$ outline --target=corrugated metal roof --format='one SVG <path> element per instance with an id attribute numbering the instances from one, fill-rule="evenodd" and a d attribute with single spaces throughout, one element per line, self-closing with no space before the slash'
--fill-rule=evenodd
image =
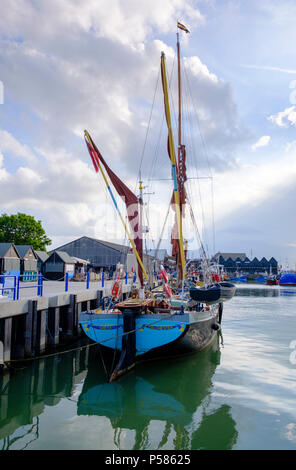
<path id="1" fill-rule="evenodd" d="M 62 251 L 55 251 L 62 260 L 63 261 L 68 264 L 75 264 L 75 260 L 67 253 Z"/>
<path id="2" fill-rule="evenodd" d="M 234 261 L 238 258 L 241 258 L 239 259 L 244 260 L 246 258 L 246 254 L 244 253 L 223 253 L 219 252 L 213 257 L 217 259 L 219 256 L 223 257 L 224 260 L 226 260 L 230 258 Z"/>
<path id="3" fill-rule="evenodd" d="M 30 248 L 32 249 L 32 246 L 30 245 L 15 245 L 15 246 L 20 257 L 23 259 Z M 34 253 L 34 250 L 33 251 Z"/>
<path id="4" fill-rule="evenodd" d="M 35 253 L 38 258 L 43 262 L 47 261 L 45 260 L 50 256 L 46 253 L 47 252 L 41 251 L 34 250 Z"/>
<path id="5" fill-rule="evenodd" d="M 93 238 L 93 237 L 84 236 L 79 238 L 61 246 L 56 249 L 50 251 L 50 255 L 51 254 L 55 251 L 57 252 L 61 249 L 65 248 L 72 243 L 82 239 L 88 239 L 97 242 L 115 250 L 126 254 L 130 251 L 130 246 L 117 244 L 112 242 L 105 241 Z"/>

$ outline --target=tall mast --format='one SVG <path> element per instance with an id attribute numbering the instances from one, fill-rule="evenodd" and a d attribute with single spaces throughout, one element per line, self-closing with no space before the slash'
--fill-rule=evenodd
<path id="1" fill-rule="evenodd" d="M 177 48 L 178 68 L 178 156 L 180 153 L 180 149 L 182 138 L 182 134 L 181 129 L 182 125 L 181 118 L 182 110 L 181 89 L 181 74 L 180 53 L 179 33 L 177 32 Z"/>
<path id="2" fill-rule="evenodd" d="M 168 129 L 168 139 L 169 153 L 171 161 L 172 167 L 172 174 L 174 187 L 173 190 L 175 206 L 177 222 L 178 232 L 178 237 L 180 252 L 182 275 L 185 274 L 185 259 L 183 239 L 182 223 L 182 219 L 180 205 L 180 200 L 178 183 L 177 176 L 177 164 L 175 155 L 175 151 L 172 128 L 171 121 L 170 108 L 168 94 L 167 78 L 166 74 L 165 59 L 165 55 L 162 51 L 161 58 L 161 71 L 164 95 L 165 111 Z"/>

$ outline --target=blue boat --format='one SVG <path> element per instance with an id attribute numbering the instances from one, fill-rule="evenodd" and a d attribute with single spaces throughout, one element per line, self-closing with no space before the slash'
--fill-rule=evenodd
<path id="1" fill-rule="evenodd" d="M 153 305 L 153 299 L 129 299 L 117 304 L 116 309 L 108 313 L 84 312 L 80 314 L 79 321 L 83 331 L 90 339 L 113 352 L 119 351 L 120 355 L 119 361 L 110 378 L 110 382 L 129 370 L 136 364 L 138 357 L 152 353 L 166 354 L 168 350 L 174 349 L 188 352 L 199 351 L 208 346 L 215 337 L 221 325 L 223 306 L 221 302 L 210 307 L 195 303 L 194 307 L 182 307 L 159 308 Z"/>
<path id="2" fill-rule="evenodd" d="M 96 172 L 101 173 L 116 210 L 120 218 L 138 264 L 139 290 L 133 298 L 120 302 L 116 302 L 112 310 L 82 312 L 79 317 L 79 323 L 83 331 L 89 338 L 114 354 L 119 351 L 120 357 L 108 380 L 112 381 L 133 367 L 139 358 L 155 353 L 165 354 L 172 348 L 177 353 L 181 349 L 188 352 L 200 351 L 210 345 L 220 328 L 224 301 L 229 299 L 234 293 L 235 286 L 223 282 L 213 290 L 211 286 L 197 290 L 194 296 L 182 293 L 181 298 L 172 295 L 165 270 L 161 269 L 164 285 L 164 294 L 159 298 L 153 294 L 145 294 L 145 288 L 150 291 L 151 282 L 144 266 L 142 234 L 143 188 L 141 180 L 139 187 L 139 198 L 127 187 L 109 167 L 87 131 L 85 131 L 85 140 Z M 168 130 L 168 151 L 173 183 L 173 193 L 170 203 L 175 213 L 175 223 L 178 237 L 172 237 L 172 251 L 178 271 L 178 289 L 186 277 L 186 244 L 183 238 L 182 217 L 187 196 L 184 185 L 186 181 L 186 149 L 182 142 L 178 142 L 178 162 L 176 156 L 170 113 L 168 86 L 164 53 L 161 53 L 161 74 L 166 118 Z M 125 204 L 130 228 L 128 228 L 112 190 L 111 183 Z M 112 296 L 118 299 L 119 283 L 115 283 L 112 289 Z M 217 298 L 208 300 L 214 294 Z M 197 294 L 201 294 L 201 298 L 197 299 Z M 193 211 L 190 216 L 194 219 Z M 180 45 L 178 40 L 178 51 Z"/>
<path id="3" fill-rule="evenodd" d="M 228 279 L 232 282 L 236 282 L 241 283 L 247 282 L 247 280 L 248 276 L 244 275 L 243 276 L 231 277 Z"/>
<path id="4" fill-rule="evenodd" d="M 267 276 L 265 275 L 263 276 L 261 276 L 257 278 L 255 278 L 255 282 L 258 283 L 266 284 L 267 278 Z"/>
<path id="5" fill-rule="evenodd" d="M 280 276 L 279 283 L 280 286 L 296 286 L 296 273 L 285 273 Z"/>

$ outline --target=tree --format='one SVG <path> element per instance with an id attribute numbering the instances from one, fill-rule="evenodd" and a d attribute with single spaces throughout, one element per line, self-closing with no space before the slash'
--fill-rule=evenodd
<path id="1" fill-rule="evenodd" d="M 45 250 L 46 245 L 49 245 L 53 242 L 47 237 L 40 220 L 36 221 L 33 216 L 27 215 L 23 213 L 18 213 L 13 215 L 2 214 L 0 217 L 0 242 L 4 242 L 13 243 L 17 245 L 31 245 L 36 250 Z"/>

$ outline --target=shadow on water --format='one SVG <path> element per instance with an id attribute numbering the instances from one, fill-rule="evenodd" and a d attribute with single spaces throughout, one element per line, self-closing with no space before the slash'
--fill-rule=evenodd
<path id="1" fill-rule="evenodd" d="M 78 350 L 73 352 L 31 362 L 26 367 L 0 375 L 0 449 L 29 449 L 33 442 L 39 439 L 41 432 L 39 419 L 47 407 L 47 413 L 61 401 L 66 399 L 77 403 L 76 412 L 78 416 L 95 416 L 109 419 L 114 434 L 110 439 L 110 448 L 125 449 L 124 437 L 128 429 L 133 440 L 130 448 L 137 449 L 231 449 L 237 441 L 237 430 L 228 405 L 223 405 L 216 409 L 210 409 L 213 374 L 220 363 L 220 345 L 221 337 L 217 336 L 217 341 L 204 351 L 177 359 L 160 360 L 137 364 L 136 368 L 116 382 L 108 383 L 97 346 Z M 73 394 L 78 383 L 81 391 L 78 400 Z M 42 426 L 46 426 L 46 421 L 42 420 Z"/>
<path id="2" fill-rule="evenodd" d="M 160 449 L 167 446 L 174 449 L 231 449 L 237 440 L 237 433 L 229 405 L 223 405 L 212 412 L 206 413 L 212 385 L 212 378 L 216 368 L 220 362 L 220 353 L 219 337 L 217 341 L 206 350 L 196 354 L 176 359 L 152 361 L 140 364 L 127 375 L 116 382 L 106 383 L 102 376 L 99 384 L 98 366 L 97 361 L 90 361 L 88 371 L 81 394 L 78 401 L 78 415 L 94 415 L 108 417 L 114 430 L 114 444 L 119 448 L 123 448 L 120 441 L 121 431 L 128 429 L 135 431 L 133 449 L 151 449 L 151 443 L 157 441 L 156 448 Z M 158 423 L 157 432 L 151 428 L 153 421 Z"/>

